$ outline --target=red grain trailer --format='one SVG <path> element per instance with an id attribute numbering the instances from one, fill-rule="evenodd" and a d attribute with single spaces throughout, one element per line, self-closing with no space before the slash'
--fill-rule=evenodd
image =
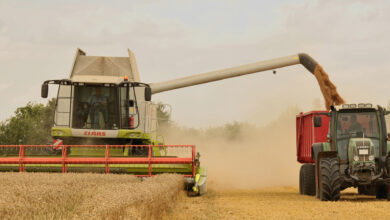
<path id="1" fill-rule="evenodd" d="M 327 137 L 329 126 L 330 118 L 328 115 L 328 111 L 312 111 L 305 113 L 301 113 L 296 116 L 296 132 L 297 154 L 297 158 L 298 162 L 304 164 L 301 166 L 299 180 L 299 189 L 301 194 L 308 195 L 315 195 L 315 169 L 314 162 L 315 162 L 312 158 L 311 148 L 314 143 L 325 142 L 327 141 Z"/>
<path id="2" fill-rule="evenodd" d="M 302 112 L 296 116 L 296 128 L 297 158 L 298 162 L 303 163 L 315 163 L 311 156 L 311 147 L 313 143 L 326 142 L 329 126 L 330 117 L 327 115 L 329 111 L 311 111 L 303 114 Z M 319 125 L 315 126 L 315 118 L 321 118 L 321 122 Z"/>

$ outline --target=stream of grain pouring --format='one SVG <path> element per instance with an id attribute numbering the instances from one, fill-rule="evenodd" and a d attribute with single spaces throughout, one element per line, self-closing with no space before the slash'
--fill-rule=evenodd
<path id="1" fill-rule="evenodd" d="M 329 78 L 328 74 L 325 72 L 321 65 L 317 64 L 317 65 L 314 72 L 314 76 L 315 76 L 317 80 L 324 98 L 325 104 L 326 109 L 329 110 L 332 105 L 339 105 L 345 103 L 344 99 L 340 96 L 338 92 L 336 87 Z"/>

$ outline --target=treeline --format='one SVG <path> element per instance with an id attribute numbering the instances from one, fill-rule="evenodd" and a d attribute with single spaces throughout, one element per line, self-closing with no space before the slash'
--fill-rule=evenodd
<path id="1" fill-rule="evenodd" d="M 24 107 L 17 108 L 12 117 L 0 123 L 0 144 L 3 145 L 28 144 L 47 144 L 52 143 L 51 134 L 50 134 L 52 125 L 53 126 L 55 102 L 55 99 L 50 99 L 46 105 L 42 104 L 35 104 L 30 102 Z"/>

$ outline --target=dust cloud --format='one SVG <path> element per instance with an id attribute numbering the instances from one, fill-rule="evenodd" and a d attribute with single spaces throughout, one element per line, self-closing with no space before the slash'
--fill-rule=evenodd
<path id="1" fill-rule="evenodd" d="M 324 98 L 325 104 L 326 109 L 329 110 L 332 105 L 339 105 L 345 103 L 342 97 L 338 94 L 336 86 L 331 82 L 328 75 L 320 65 L 318 64 L 315 69 L 314 74 L 317 80 Z"/>
<path id="2" fill-rule="evenodd" d="M 208 181 L 209 187 L 216 188 L 237 188 L 241 189 L 256 188 L 270 186 L 278 186 L 297 185 L 300 164 L 296 161 L 295 118 L 300 111 L 297 107 L 289 107 L 275 120 L 264 127 L 259 128 L 249 123 L 243 123 L 233 122 L 221 127 L 212 127 L 202 130 L 183 128 L 173 125 L 170 129 L 166 129 L 167 144 L 195 144 L 201 155 L 201 165 L 207 167 L 208 171 Z"/>
<path id="3" fill-rule="evenodd" d="M 289 107 L 276 119 L 264 127 L 258 127 L 249 123 L 241 123 L 233 122 L 221 127 L 213 127 L 201 130 L 185 128 L 173 125 L 166 129 L 167 144 L 193 144 L 197 146 L 197 150 L 201 155 L 201 165 L 208 167 L 208 180 L 211 187 L 222 188 L 255 188 L 271 186 L 285 186 L 298 185 L 298 180 L 300 164 L 296 161 L 295 117 L 301 110 L 297 107 Z M 329 110 L 332 105 L 339 105 L 344 103 L 343 98 L 338 94 L 336 86 L 331 82 L 328 75 L 319 64 L 315 69 L 314 74 L 320 87 L 325 103 L 325 107 Z M 316 99 L 313 103 L 317 110 L 320 102 L 320 101 Z M 261 115 L 262 118 L 270 116 Z"/>

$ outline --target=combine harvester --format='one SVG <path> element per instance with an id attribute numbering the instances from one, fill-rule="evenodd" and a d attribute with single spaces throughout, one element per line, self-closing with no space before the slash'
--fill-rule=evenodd
<path id="1" fill-rule="evenodd" d="M 386 134 L 386 128 L 385 115 L 390 114 L 390 112 L 380 106 L 376 106 L 369 104 L 362 103 L 360 104 L 345 104 L 332 107 L 330 111 L 314 111 L 299 114 L 296 118 L 297 160 L 303 164 L 300 169 L 299 184 L 300 194 L 315 196 L 323 201 L 337 201 L 340 197 L 340 191 L 350 187 L 357 187 L 359 194 L 374 195 L 378 198 L 386 198 L 390 200 L 389 186 L 390 182 L 390 134 Z"/>
<path id="2" fill-rule="evenodd" d="M 89 56 L 78 48 L 69 78 L 60 80 L 48 80 L 43 83 L 41 93 L 43 98 L 48 97 L 48 84 L 59 84 L 55 114 L 54 123 L 51 133 L 55 143 L 50 145 L 0 145 L 0 167 L 1 171 L 38 172 L 93 172 L 116 173 L 131 173 L 143 178 L 162 173 L 176 173 L 183 174 L 185 178 L 185 187 L 190 195 L 200 195 L 206 192 L 206 169 L 200 166 L 199 155 L 193 145 L 165 145 L 163 140 L 158 131 L 157 106 L 151 102 L 152 94 L 195 85 L 298 64 L 302 64 L 313 74 L 317 64 L 309 55 L 299 54 L 225 69 L 191 76 L 164 82 L 147 84 L 141 82 L 133 53 L 128 49 L 129 57 L 111 57 Z"/>

